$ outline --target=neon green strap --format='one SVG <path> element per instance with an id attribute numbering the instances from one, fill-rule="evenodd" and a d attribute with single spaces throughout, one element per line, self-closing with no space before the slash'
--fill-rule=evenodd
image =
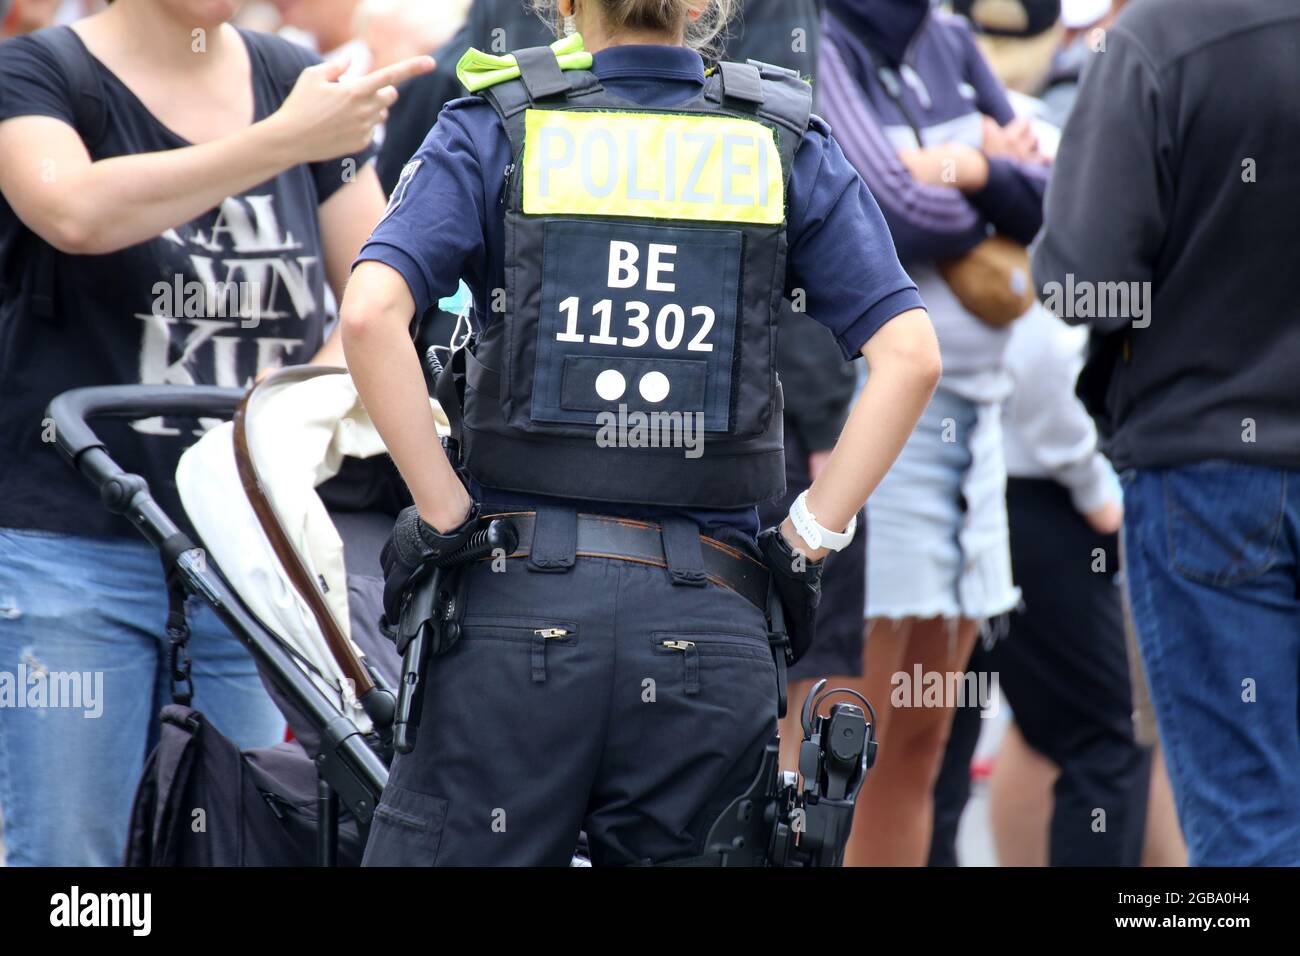
<path id="1" fill-rule="evenodd" d="M 499 55 L 486 53 L 471 47 L 466 51 L 457 64 L 456 73 L 459 80 L 471 92 L 476 92 L 508 80 L 519 78 L 521 74 L 514 54 Z M 575 33 L 549 44 L 555 53 L 561 70 L 588 70 L 592 64 L 592 55 L 584 50 L 581 34 Z"/>

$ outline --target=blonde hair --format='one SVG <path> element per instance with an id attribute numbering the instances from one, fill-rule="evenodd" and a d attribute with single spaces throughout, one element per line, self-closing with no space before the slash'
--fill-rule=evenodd
<path id="1" fill-rule="evenodd" d="M 738 4 L 738 0 L 710 0 L 703 4 L 698 0 L 583 0 L 599 6 L 604 21 L 614 30 L 625 29 L 682 32 L 685 45 L 708 57 L 716 57 L 720 52 L 719 42 Z M 561 34 L 573 32 L 573 23 L 558 14 L 558 0 L 531 0 L 532 8 Z M 700 16 L 692 20 L 686 16 L 693 9 L 700 9 Z"/>

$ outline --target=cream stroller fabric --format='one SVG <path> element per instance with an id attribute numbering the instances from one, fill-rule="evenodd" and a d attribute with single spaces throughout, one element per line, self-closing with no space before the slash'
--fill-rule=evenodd
<path id="1" fill-rule="evenodd" d="M 343 633 L 351 637 L 343 543 L 315 488 L 338 473 L 344 457 L 369 458 L 386 450 L 361 403 L 350 376 L 344 370 L 304 366 L 281 370 L 256 387 L 249 399 L 245 419 L 249 452 L 270 504 L 312 578 L 320 584 L 325 601 Z M 233 423 L 227 421 L 209 431 L 182 455 L 176 472 L 181 501 L 210 556 L 252 612 L 295 651 L 314 682 L 364 734 L 372 725 L 331 653 L 309 608 L 292 586 L 243 491 L 234 458 Z M 447 432 L 448 422 L 437 402 L 430 401 L 440 435 Z"/>

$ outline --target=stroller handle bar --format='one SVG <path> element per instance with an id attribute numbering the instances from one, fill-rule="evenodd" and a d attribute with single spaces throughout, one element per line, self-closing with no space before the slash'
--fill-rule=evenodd
<path id="1" fill-rule="evenodd" d="M 92 447 L 104 447 L 88 423 L 89 419 L 100 417 L 145 417 L 152 414 L 167 414 L 197 417 L 230 418 L 244 393 L 240 389 L 209 386 L 195 386 L 185 387 L 149 385 L 97 386 L 73 389 L 57 396 L 51 401 L 47 413 L 55 425 L 57 443 L 61 452 L 75 464 L 77 456 Z"/>
<path id="2" fill-rule="evenodd" d="M 243 394 L 239 389 L 204 386 L 187 387 L 149 385 L 131 386 L 97 386 L 70 390 L 55 397 L 48 406 L 47 417 L 53 422 L 56 446 L 74 468 L 97 487 L 106 510 L 127 517 L 152 544 L 158 546 L 179 530 L 168 516 L 154 503 L 142 478 L 126 473 L 113 459 L 89 423 L 91 417 L 138 418 L 164 414 L 198 417 L 230 418 Z"/>

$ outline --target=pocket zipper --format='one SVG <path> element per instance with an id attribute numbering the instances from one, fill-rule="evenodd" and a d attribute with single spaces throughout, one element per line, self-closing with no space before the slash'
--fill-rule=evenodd
<path id="1" fill-rule="evenodd" d="M 662 640 L 659 645 L 664 648 L 683 652 L 683 689 L 686 694 L 693 695 L 699 693 L 699 663 L 696 642 L 687 640 Z"/>
<path id="2" fill-rule="evenodd" d="M 567 629 L 555 627 L 533 629 L 534 636 L 531 652 L 531 680 L 535 683 L 543 683 L 547 680 L 546 657 L 547 640 L 566 637 L 569 633 Z"/>
<path id="3" fill-rule="evenodd" d="M 576 636 L 576 631 L 560 626 L 549 626 L 533 627 L 522 621 L 515 623 L 498 623 L 492 620 L 485 621 L 474 618 L 469 618 L 462 622 L 462 634 L 467 637 L 493 640 L 512 641 L 518 643 L 529 643 L 539 640 L 570 638 Z"/>

